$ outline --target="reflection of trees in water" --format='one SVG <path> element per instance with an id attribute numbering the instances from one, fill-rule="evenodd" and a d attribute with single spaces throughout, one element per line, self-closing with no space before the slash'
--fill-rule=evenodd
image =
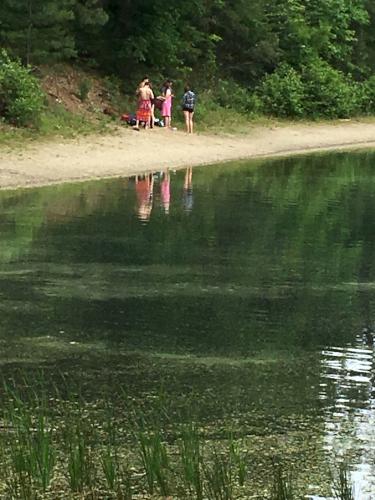
<path id="1" fill-rule="evenodd" d="M 123 179 L 121 183 L 110 181 L 98 181 L 57 186 L 38 188 L 20 191 L 8 191 L 0 192 L 0 238 L 2 243 L 0 251 L 0 263 L 5 263 L 16 259 L 20 259 L 31 250 L 33 243 L 37 243 L 40 236 L 40 229 L 44 227 L 53 230 L 54 226 L 68 226 L 71 222 L 76 220 L 89 218 L 96 212 L 110 212 L 114 210 L 114 203 L 118 200 L 128 181 Z"/>
<path id="2" fill-rule="evenodd" d="M 361 250 L 362 250 L 359 261 L 358 278 L 358 292 L 359 300 L 363 317 L 363 326 L 367 326 L 372 327 L 375 320 L 373 310 L 373 300 L 375 292 L 375 274 L 374 270 L 375 256 L 375 224 L 374 207 L 372 206 L 365 211 L 362 223 L 364 225 L 363 230 L 361 233 Z"/>
<path id="3" fill-rule="evenodd" d="M 370 292 L 356 293 L 358 271 L 364 283 L 372 279 L 373 232 L 369 226 L 373 184 L 371 156 L 341 154 L 273 161 L 256 167 L 240 164 L 194 170 L 194 208 L 187 217 L 181 198 L 182 190 L 193 185 L 187 171 L 178 172 L 170 178 L 170 213 L 168 218 L 163 216 L 164 209 L 153 210 L 149 225 L 141 227 L 133 211 L 137 203 L 134 181 L 119 180 L 30 191 L 15 199 L 7 216 L 14 225 L 7 232 L 17 256 L 21 258 L 28 252 L 40 252 L 44 259 L 72 266 L 77 263 L 95 262 L 103 288 L 96 295 L 106 300 L 116 292 L 116 297 L 124 297 L 124 279 L 116 267 L 137 266 L 146 272 L 126 275 L 127 300 L 137 300 L 143 293 L 153 290 L 154 296 L 148 298 L 146 307 L 150 314 L 143 321 L 142 330 L 152 331 L 158 308 L 162 308 L 175 326 L 166 335 L 166 346 L 177 329 L 185 340 L 195 335 L 202 346 L 212 346 L 216 341 L 224 352 L 234 345 L 246 355 L 256 346 L 298 346 L 304 348 L 324 344 L 343 344 L 361 327 L 371 308 Z M 95 287 L 94 278 L 87 272 L 84 281 L 92 291 Z M 27 238 L 22 237 L 23 228 L 27 227 Z M 2 195 L 0 203 L 6 205 L 6 196 Z M 189 317 L 189 325 L 179 318 Z M 172 306 L 182 313 L 175 315 Z M 129 318 L 138 323 L 130 311 Z M 94 306 L 89 314 L 96 315 Z"/>

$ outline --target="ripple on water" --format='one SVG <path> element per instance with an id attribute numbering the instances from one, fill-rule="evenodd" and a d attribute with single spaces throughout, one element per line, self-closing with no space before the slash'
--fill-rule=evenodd
<path id="1" fill-rule="evenodd" d="M 325 439 L 324 447 L 327 452 L 335 453 L 338 458 L 350 458 L 351 468 L 351 478 L 355 487 L 355 499 L 368 500 L 375 498 L 375 470 L 373 456 L 375 448 L 375 397 L 374 354 L 372 349 L 358 345 L 343 347 L 331 347 L 321 351 L 321 380 L 319 398 L 323 402 L 329 399 L 330 403 L 325 410 Z"/>

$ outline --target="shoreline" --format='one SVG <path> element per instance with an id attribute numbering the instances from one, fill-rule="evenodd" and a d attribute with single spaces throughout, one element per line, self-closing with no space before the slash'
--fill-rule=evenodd
<path id="1" fill-rule="evenodd" d="M 375 149 L 375 123 L 345 121 L 331 124 L 291 124 L 283 126 L 252 126 L 247 134 L 231 135 L 197 134 L 191 137 L 183 132 L 158 129 L 136 132 L 130 129 L 119 128 L 111 135 L 98 135 L 69 140 L 27 144 L 22 150 L 0 149 L 0 189 L 10 189 L 38 187 L 50 185 L 129 176 L 145 172 L 221 163 L 238 160 L 267 158 L 297 155 L 339 150 Z"/>

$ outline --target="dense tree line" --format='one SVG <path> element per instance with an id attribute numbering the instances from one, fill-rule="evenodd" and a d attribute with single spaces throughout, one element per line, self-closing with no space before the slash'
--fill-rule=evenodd
<path id="1" fill-rule="evenodd" d="M 375 5 L 370 0 L 189 0 L 20 0 L 3 0 L 0 4 L 0 43 L 10 54 L 31 65 L 61 61 L 77 60 L 94 66 L 107 74 L 115 74 L 131 86 L 146 72 L 157 80 L 166 76 L 179 80 L 189 80 L 200 88 L 212 88 L 219 103 L 230 106 L 236 105 L 250 111 L 259 107 L 264 111 L 285 116 L 314 115 L 343 116 L 363 111 L 375 110 L 375 81 L 372 77 L 375 66 Z"/>

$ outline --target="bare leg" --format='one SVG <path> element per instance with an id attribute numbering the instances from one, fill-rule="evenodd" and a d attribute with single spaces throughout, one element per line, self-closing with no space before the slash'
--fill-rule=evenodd
<path id="1" fill-rule="evenodd" d="M 189 133 L 190 131 L 190 121 L 189 112 L 184 110 L 184 112 L 183 110 L 185 120 L 186 132 Z"/>
<path id="2" fill-rule="evenodd" d="M 154 128 L 155 124 L 155 109 L 154 105 L 152 105 L 151 110 L 151 115 L 150 119 L 151 123 L 151 128 Z"/>
<path id="3" fill-rule="evenodd" d="M 189 117 L 189 131 L 192 135 L 193 133 L 193 120 L 194 112 L 189 113 L 190 116 Z"/>

